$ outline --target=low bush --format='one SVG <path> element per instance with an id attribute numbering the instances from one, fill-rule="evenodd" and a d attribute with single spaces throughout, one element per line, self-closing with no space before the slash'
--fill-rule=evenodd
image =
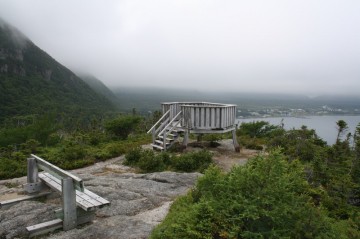
<path id="1" fill-rule="evenodd" d="M 214 148 L 219 146 L 220 144 L 216 141 L 219 141 L 223 139 L 223 135 L 221 134 L 205 134 L 202 139 L 205 141 L 209 142 L 209 146 Z"/>
<path id="2" fill-rule="evenodd" d="M 288 162 L 285 156 L 277 151 L 271 153 L 267 156 L 259 156 L 248 161 L 247 165 L 234 167 L 230 172 L 226 174 L 216 167 L 209 167 L 204 176 L 199 179 L 195 188 L 185 196 L 181 197 L 175 201 L 164 221 L 154 229 L 150 238 L 154 239 L 167 238 L 196 238 L 200 239 L 209 238 L 343 238 L 348 238 L 343 234 L 352 229 L 355 235 L 360 235 L 354 231 L 355 227 L 343 224 L 342 233 L 337 226 L 336 221 L 331 219 L 323 208 L 315 204 L 310 194 L 318 189 L 311 188 L 304 176 L 304 170 L 299 161 Z M 355 236 L 351 238 L 359 238 Z"/>
<path id="3" fill-rule="evenodd" d="M 143 120 L 142 117 L 135 115 L 124 115 L 109 121 L 105 123 L 105 128 L 108 133 L 112 134 L 121 139 L 126 139 L 129 135 L 130 133 L 134 132 L 139 125 L 142 120 Z"/>
<path id="4" fill-rule="evenodd" d="M 174 167 L 175 171 L 190 172 L 196 171 L 203 172 L 212 162 L 212 154 L 208 151 L 204 150 L 200 150 L 202 151 L 186 153 L 176 157 L 173 157 L 172 162 L 172 166 Z"/>
<path id="5" fill-rule="evenodd" d="M 145 150 L 138 147 L 129 151 L 126 155 L 124 164 L 127 165 L 137 167 L 143 172 L 154 172 L 158 171 L 171 170 L 183 172 L 192 172 L 196 171 L 203 172 L 212 162 L 212 154 L 206 150 L 202 150 L 197 152 L 192 152 L 183 154 L 179 156 L 171 155 L 166 152 L 156 153 L 152 150 Z"/>
<path id="6" fill-rule="evenodd" d="M 0 163 L 0 180 L 5 179 L 18 177 L 22 176 L 26 174 L 26 170 L 27 164 L 26 157 L 21 160 L 17 160 L 5 158 L 1 158 Z"/>
<path id="7" fill-rule="evenodd" d="M 165 164 L 163 154 L 155 154 L 153 150 L 144 150 L 141 157 L 139 162 L 138 163 L 138 167 L 144 172 L 157 172 L 165 170 L 167 168 Z"/>
<path id="8" fill-rule="evenodd" d="M 142 156 L 142 151 L 141 147 L 137 147 L 131 150 L 125 155 L 125 159 L 124 164 L 130 166 L 135 166 L 137 165 L 139 161 Z"/>

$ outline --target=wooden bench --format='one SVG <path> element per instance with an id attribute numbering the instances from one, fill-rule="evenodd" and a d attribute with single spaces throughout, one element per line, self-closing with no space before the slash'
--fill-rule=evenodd
<path id="1" fill-rule="evenodd" d="M 28 232 L 30 237 L 40 235 L 61 228 L 66 231 L 74 228 L 78 225 L 91 221 L 95 215 L 95 209 L 98 208 L 109 205 L 109 201 L 90 191 L 85 188 L 82 179 L 64 170 L 31 153 L 31 156 L 28 160 L 27 177 L 27 184 L 24 185 L 24 189 L 30 194 L 39 194 L 45 190 L 51 189 L 61 194 L 62 202 L 62 208 L 55 211 L 57 219 L 47 222 L 27 227 Z M 43 170 L 43 172 L 39 173 L 39 169 Z"/>

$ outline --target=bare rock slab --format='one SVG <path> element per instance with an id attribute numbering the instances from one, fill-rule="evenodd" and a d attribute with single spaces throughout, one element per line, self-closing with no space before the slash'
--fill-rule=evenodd
<path id="1" fill-rule="evenodd" d="M 44 238 L 66 239 L 71 238 L 77 239 L 88 238 L 116 238 L 133 239 L 148 238 L 153 228 L 164 219 L 172 202 L 177 196 L 185 194 L 194 184 L 196 180 L 201 174 L 197 173 L 186 173 L 164 172 L 146 174 L 124 173 L 111 172 L 105 174 L 95 175 L 90 171 L 78 171 L 79 177 L 83 179 L 87 188 L 110 201 L 112 205 L 97 210 L 95 220 L 91 223 L 79 227 L 69 231 L 59 231 L 43 237 Z M 29 201 L 16 204 L 7 209 L 0 209 L 0 238 L 19 238 L 26 237 L 25 227 L 51 220 L 56 218 L 53 210 L 61 207 L 59 200 L 52 199 L 44 201 Z"/>

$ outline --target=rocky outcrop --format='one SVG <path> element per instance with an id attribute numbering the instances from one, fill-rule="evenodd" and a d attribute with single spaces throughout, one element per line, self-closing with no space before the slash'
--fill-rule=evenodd
<path id="1" fill-rule="evenodd" d="M 154 226 L 163 220 L 172 202 L 176 197 L 185 193 L 194 185 L 199 173 L 186 173 L 164 172 L 145 174 L 140 174 L 132 173 L 132 169 L 121 165 L 122 157 L 115 160 L 96 165 L 91 168 L 78 170 L 74 172 L 84 180 L 86 187 L 90 190 L 109 200 L 112 205 L 97 210 L 95 219 L 92 223 L 84 225 L 69 231 L 59 231 L 50 235 L 45 236 L 45 238 L 67 239 L 69 238 L 80 239 L 85 238 L 122 238 L 126 239 L 135 238 L 147 238 Z M 57 197 L 43 201 L 29 201 L 19 203 L 7 209 L 0 209 L 0 238 L 14 238 L 26 236 L 25 227 L 50 220 L 55 219 L 54 210 L 61 207 L 61 202 Z M 3 191 L 5 183 L 0 181 L 0 193 Z M 24 182 L 24 178 L 19 181 Z"/>

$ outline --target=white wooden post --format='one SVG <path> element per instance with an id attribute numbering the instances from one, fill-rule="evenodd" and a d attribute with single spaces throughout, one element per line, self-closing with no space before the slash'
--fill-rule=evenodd
<path id="1" fill-rule="evenodd" d="M 75 188 L 73 183 L 73 179 L 69 178 L 63 178 L 62 180 L 61 178 L 62 190 L 62 199 L 64 216 L 63 221 L 63 227 L 64 231 L 70 230 L 76 227 L 77 225 L 77 220 L 76 199 L 76 193 Z"/>
<path id="2" fill-rule="evenodd" d="M 234 149 L 235 147 L 235 152 L 240 152 L 240 148 L 239 144 L 237 140 L 236 133 L 237 129 L 237 125 L 236 123 L 235 128 L 232 132 L 233 139 Z"/>
<path id="3" fill-rule="evenodd" d="M 187 147 L 189 135 L 189 131 L 187 128 L 184 133 L 184 135 L 183 146 Z"/>
<path id="4" fill-rule="evenodd" d="M 28 193 L 37 193 L 41 191 L 43 189 L 44 185 L 41 181 L 38 180 L 38 167 L 37 162 L 35 158 L 32 157 L 27 159 L 27 184 L 24 185 L 24 190 Z"/>
<path id="5" fill-rule="evenodd" d="M 155 129 L 156 131 L 155 126 L 152 130 L 152 140 L 153 144 L 155 144 L 156 134 L 155 133 Z"/>
<path id="6" fill-rule="evenodd" d="M 27 183 L 36 183 L 38 180 L 38 169 L 35 158 L 28 158 L 27 161 Z"/>
<path id="7" fill-rule="evenodd" d="M 165 152 L 166 150 L 166 138 L 167 136 L 166 129 L 163 134 L 163 148 Z"/>

